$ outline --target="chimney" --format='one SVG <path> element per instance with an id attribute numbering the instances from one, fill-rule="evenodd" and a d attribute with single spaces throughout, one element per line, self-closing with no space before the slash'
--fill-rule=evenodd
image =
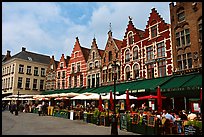
<path id="1" fill-rule="evenodd" d="M 22 47 L 22 51 L 26 51 L 26 48 L 24 47 Z"/>
<path id="2" fill-rule="evenodd" d="M 8 51 L 7 49 L 7 57 L 11 56 L 10 53 L 9 49 Z"/>
<path id="3" fill-rule="evenodd" d="M 54 55 L 52 55 L 52 59 L 54 59 Z"/>

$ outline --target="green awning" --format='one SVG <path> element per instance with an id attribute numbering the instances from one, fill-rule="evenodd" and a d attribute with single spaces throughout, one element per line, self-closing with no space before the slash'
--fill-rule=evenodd
<path id="1" fill-rule="evenodd" d="M 173 91 L 192 90 L 190 91 L 198 89 L 201 87 L 202 87 L 202 75 L 200 74 L 189 74 L 187 75 L 176 75 L 172 77 L 169 81 L 165 83 L 160 86 L 161 90 L 161 92 Z"/>
<path id="2" fill-rule="evenodd" d="M 91 92 L 97 88 L 85 88 L 87 89 L 81 89 L 78 93 L 82 94 L 81 93 Z"/>

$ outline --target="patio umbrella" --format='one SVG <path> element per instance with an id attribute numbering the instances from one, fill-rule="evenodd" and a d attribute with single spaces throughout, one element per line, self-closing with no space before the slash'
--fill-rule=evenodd
<path id="1" fill-rule="evenodd" d="M 128 90 L 126 90 L 126 110 L 130 110 L 130 103 L 129 94 Z"/>
<path id="2" fill-rule="evenodd" d="M 137 100 L 141 100 L 152 99 L 157 99 L 158 97 L 154 95 L 146 95 L 148 96 L 137 97 Z M 167 97 L 161 96 L 162 99 L 165 99 Z"/>
<path id="3" fill-rule="evenodd" d="M 98 107 L 99 111 L 102 111 L 103 110 L 102 103 L 102 99 L 100 94 L 99 99 L 99 103 Z"/>
<path id="4" fill-rule="evenodd" d="M 161 112 L 162 110 L 162 104 L 161 91 L 159 85 L 157 88 L 157 102 L 158 108 L 158 112 Z"/>
<path id="5" fill-rule="evenodd" d="M 114 108 L 114 104 L 112 95 L 112 91 L 110 91 L 110 109 L 113 110 Z"/>

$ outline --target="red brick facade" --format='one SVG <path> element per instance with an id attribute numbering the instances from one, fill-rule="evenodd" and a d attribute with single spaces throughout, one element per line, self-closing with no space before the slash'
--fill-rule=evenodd
<path id="1" fill-rule="evenodd" d="M 146 26 L 145 31 L 140 30 L 135 28 L 130 17 L 129 16 L 130 20 L 127 28 L 125 34 L 123 41 L 123 45 L 121 51 L 121 59 L 122 67 L 121 71 L 122 81 L 142 79 L 144 78 L 149 79 L 159 77 L 161 77 L 172 74 L 173 66 L 172 55 L 172 51 L 170 31 L 170 25 L 165 23 L 163 19 L 160 16 L 155 9 L 156 8 L 153 8 Z"/>
<path id="2" fill-rule="evenodd" d="M 74 47 L 72 51 L 69 63 L 68 62 L 67 75 L 68 80 L 67 83 L 68 83 L 67 88 L 82 87 L 86 87 L 87 68 L 87 62 L 90 50 L 90 49 L 82 47 L 80 45 L 78 37 L 77 36 L 76 41 Z"/>
<path id="3" fill-rule="evenodd" d="M 70 58 L 68 55 L 66 59 L 64 56 L 64 54 L 62 54 L 61 58 L 58 64 L 56 72 L 56 89 L 66 89 L 67 87 L 67 81 L 66 83 L 67 79 L 67 71 L 68 63 Z"/>

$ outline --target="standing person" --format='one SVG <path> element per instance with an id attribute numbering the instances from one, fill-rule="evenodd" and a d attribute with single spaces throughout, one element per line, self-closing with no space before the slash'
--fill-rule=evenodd
<path id="1" fill-rule="evenodd" d="M 38 108 L 38 113 L 40 117 L 42 113 L 42 104 L 40 104 L 35 108 Z"/>

